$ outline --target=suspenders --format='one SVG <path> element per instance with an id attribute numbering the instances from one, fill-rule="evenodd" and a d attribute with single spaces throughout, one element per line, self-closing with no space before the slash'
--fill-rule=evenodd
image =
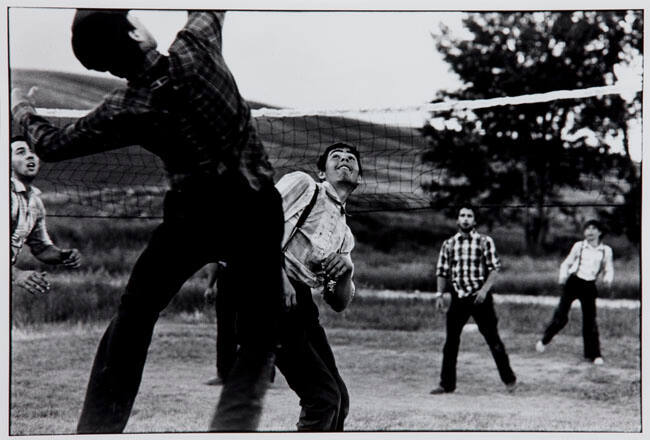
<path id="1" fill-rule="evenodd" d="M 308 205 L 304 208 L 293 229 L 285 244 L 282 249 L 283 254 L 288 247 L 288 245 L 295 235 L 298 229 L 302 226 L 309 215 L 316 201 L 319 189 L 317 184 L 315 187 L 314 193 Z"/>
<path id="2" fill-rule="evenodd" d="M 578 264 L 575 272 L 576 276 L 579 271 L 582 260 L 582 254 L 584 249 L 585 241 L 583 241 L 585 240 L 581 241 L 581 245 Z M 600 272 L 601 272 L 602 268 L 605 258 L 605 253 L 604 249 L 600 249 L 601 256 L 601 260 L 599 264 L 599 268 L 596 274 L 597 277 Z"/>

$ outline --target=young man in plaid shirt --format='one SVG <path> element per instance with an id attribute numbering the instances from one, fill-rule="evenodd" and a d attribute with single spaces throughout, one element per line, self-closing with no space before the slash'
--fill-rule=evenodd
<path id="1" fill-rule="evenodd" d="M 189 11 L 187 24 L 179 31 L 166 56 L 156 51 L 157 42 L 146 28 L 127 10 L 77 10 L 72 27 L 72 46 L 76 57 L 88 69 L 109 72 L 127 80 L 126 88 L 109 94 L 91 113 L 60 129 L 38 115 L 28 94 L 17 88 L 12 91 L 12 115 L 43 161 L 58 161 L 137 144 L 160 157 L 168 173 L 170 190 L 165 194 L 163 220 L 136 263 L 117 311 L 98 347 L 77 429 L 79 433 L 121 433 L 127 422 L 139 387 L 148 349 L 157 317 L 188 278 L 209 262 L 226 261 L 235 285 L 241 347 L 223 390 L 210 429 L 216 431 L 248 431 L 256 429 L 274 360 L 279 315 L 283 307 L 281 243 L 283 231 L 282 201 L 273 184 L 273 168 L 251 122 L 250 112 L 222 55 L 223 11 Z"/>
<path id="2" fill-rule="evenodd" d="M 489 347 L 497 366 L 501 378 L 509 391 L 514 391 L 516 384 L 516 377 L 510 366 L 508 355 L 498 333 L 496 316 L 490 290 L 494 283 L 500 266 L 500 261 L 492 238 L 478 233 L 475 228 L 476 222 L 474 208 L 463 205 L 458 212 L 457 223 L 459 230 L 455 235 L 443 242 L 436 269 L 438 292 L 451 292 L 452 298 L 446 319 L 446 339 L 443 350 L 443 360 L 439 386 L 433 389 L 430 394 L 452 393 L 456 387 L 456 365 L 462 329 L 471 315 Z"/>

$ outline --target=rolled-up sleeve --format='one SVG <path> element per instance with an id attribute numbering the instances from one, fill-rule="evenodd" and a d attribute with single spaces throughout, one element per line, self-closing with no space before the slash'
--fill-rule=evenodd
<path id="1" fill-rule="evenodd" d="M 38 255 L 47 248 L 53 245 L 53 243 L 47 231 L 46 222 L 46 216 L 45 209 L 39 199 L 37 206 L 39 207 L 39 212 L 33 228 L 25 240 L 25 244 L 29 246 L 30 250 L 33 255 Z"/>
<path id="2" fill-rule="evenodd" d="M 449 250 L 450 244 L 449 240 L 446 240 L 441 247 L 436 267 L 436 277 L 449 278 L 449 273 L 450 267 L 449 263 L 450 261 Z"/>
<path id="3" fill-rule="evenodd" d="M 485 245 L 483 250 L 486 266 L 489 272 L 495 271 L 499 271 L 501 266 L 501 262 L 496 250 L 496 247 L 492 238 L 488 236 L 485 236 Z"/>
<path id="4" fill-rule="evenodd" d="M 612 248 L 608 246 L 605 248 L 603 278 L 603 281 L 608 284 L 612 284 L 614 277 L 613 254 Z"/>
<path id="5" fill-rule="evenodd" d="M 47 162 L 64 160 L 93 154 L 134 144 L 136 140 L 131 141 L 128 134 L 135 133 L 133 129 L 141 126 L 147 122 L 148 114 L 139 110 L 130 110 L 131 114 L 128 118 L 124 117 L 117 102 L 121 99 L 121 92 L 106 97 L 104 103 L 97 107 L 87 115 L 61 128 L 56 126 L 46 119 L 38 115 L 34 107 L 25 103 L 18 104 L 12 110 L 12 117 L 22 129 L 30 144 L 39 158 Z"/>
<path id="6" fill-rule="evenodd" d="M 194 37 L 203 44 L 219 53 L 222 51 L 222 31 L 225 15 L 225 11 L 190 11 L 188 15 L 188 20 L 183 30 Z"/>

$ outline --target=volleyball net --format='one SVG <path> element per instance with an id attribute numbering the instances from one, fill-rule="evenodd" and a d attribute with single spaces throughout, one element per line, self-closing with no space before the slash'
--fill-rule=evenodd
<path id="1" fill-rule="evenodd" d="M 573 90 L 564 90 L 519 96 L 462 101 L 443 101 L 415 107 L 339 110 L 259 108 L 252 110 L 255 126 L 266 147 L 278 178 L 288 172 L 299 170 L 316 176 L 316 159 L 328 145 L 337 142 L 352 143 L 359 149 L 363 168 L 362 183 L 350 198 L 349 212 L 420 209 L 431 207 L 432 197 L 428 189 L 446 173 L 434 163 L 423 161 L 423 155 L 431 148 L 420 130 L 426 123 L 443 130 L 446 124 L 435 115 L 495 107 L 506 107 L 504 111 L 517 111 L 518 105 L 636 93 L 639 89 L 618 85 Z M 43 192 L 49 215 L 80 217 L 155 218 L 162 216 L 162 199 L 168 186 L 162 162 L 155 156 L 136 145 L 116 150 L 56 163 L 43 163 L 36 184 Z M 62 127 L 90 111 L 38 107 L 37 112 Z M 599 182 L 595 180 L 589 193 L 581 195 L 580 205 L 597 206 L 603 203 L 598 186 Z"/>

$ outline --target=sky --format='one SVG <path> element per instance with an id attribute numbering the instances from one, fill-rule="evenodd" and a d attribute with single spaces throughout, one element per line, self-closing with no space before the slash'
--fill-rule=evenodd
<path id="1" fill-rule="evenodd" d="M 416 107 L 428 103 L 439 90 L 454 90 L 462 84 L 435 49 L 431 33 L 438 31 L 440 23 L 447 25 L 458 35 L 463 35 L 462 13 L 449 11 L 437 12 L 343 12 L 229 11 L 226 16 L 224 28 L 224 56 L 235 77 L 242 94 L 246 99 L 273 106 L 317 111 L 332 110 Z M 89 73 L 75 58 L 70 47 L 70 26 L 74 13 L 72 8 L 9 8 L 9 54 L 11 67 L 44 69 L 83 73 Z M 140 11 L 134 13 L 158 40 L 158 50 L 164 53 L 187 19 L 184 11 Z M 421 127 L 427 114 L 404 112 L 392 118 L 397 123 Z M 630 126 L 629 133 L 636 161 L 641 157 L 641 124 L 636 120 Z M 358 114 L 360 118 L 371 120 L 384 117 Z"/>
<path id="2" fill-rule="evenodd" d="M 224 28 L 224 56 L 236 79 L 243 96 L 247 99 L 282 107 L 328 109 L 409 106 L 424 104 L 431 100 L 438 90 L 458 87 L 459 83 L 435 49 L 430 33 L 436 30 L 441 21 L 460 29 L 460 12 L 259 12 L 228 12 Z M 75 59 L 70 48 L 70 25 L 74 11 L 68 9 L 55 9 L 11 8 L 9 14 L 10 60 L 12 67 L 49 69 L 76 72 L 87 72 Z M 163 54 L 185 21 L 187 13 L 179 11 L 139 11 L 135 14 L 156 37 L 159 49 Z"/>

